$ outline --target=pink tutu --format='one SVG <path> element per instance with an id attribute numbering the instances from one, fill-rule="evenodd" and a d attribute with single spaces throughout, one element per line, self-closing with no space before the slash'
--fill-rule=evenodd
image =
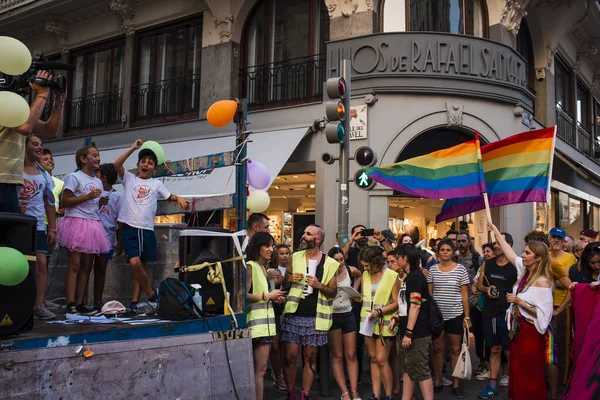
<path id="1" fill-rule="evenodd" d="M 57 233 L 57 239 L 61 246 L 73 251 L 90 254 L 101 254 L 109 252 L 112 248 L 110 244 L 102 224 L 99 220 L 94 220 L 76 217 L 64 217 L 58 220 Z"/>

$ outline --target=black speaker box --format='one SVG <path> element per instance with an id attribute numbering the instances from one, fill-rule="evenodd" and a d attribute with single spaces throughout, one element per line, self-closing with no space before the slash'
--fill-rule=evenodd
<path id="1" fill-rule="evenodd" d="M 35 271 L 35 261 L 29 261 L 29 273 L 23 282 L 14 286 L 8 286 L 0 285 L 0 337 L 4 337 L 33 329 L 33 309 L 35 305 L 36 290 Z M 11 247 L 26 255 L 35 256 L 37 222 L 35 217 L 10 213 L 0 213 L 0 247 Z"/>
<path id="2" fill-rule="evenodd" d="M 188 266 L 202 263 L 216 261 L 215 258 L 223 260 L 233 257 L 234 251 L 233 238 L 227 237 L 193 236 L 194 228 L 189 228 L 182 231 L 180 235 L 179 250 L 179 260 L 181 266 Z M 221 284 L 214 284 L 208 281 L 207 277 L 209 269 L 205 268 L 199 271 L 183 273 L 179 273 L 179 280 L 188 284 L 200 284 L 202 288 L 200 292 L 202 296 L 203 311 L 212 314 L 223 314 L 225 297 Z M 224 279 L 227 290 L 233 296 L 234 279 L 232 263 L 222 263 Z M 197 230 L 227 233 L 231 233 L 231 231 L 215 227 L 204 227 Z"/>

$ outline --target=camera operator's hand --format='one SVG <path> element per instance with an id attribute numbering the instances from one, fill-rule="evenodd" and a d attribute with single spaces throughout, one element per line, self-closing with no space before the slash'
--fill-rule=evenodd
<path id="1" fill-rule="evenodd" d="M 37 92 L 37 95 L 47 95 L 49 91 L 49 86 L 41 86 L 34 81 L 35 82 L 30 82 L 29 84 L 32 89 L 33 90 Z M 48 80 L 52 80 L 52 75 L 47 71 L 43 70 L 39 70 L 36 75 L 36 78 L 40 78 Z"/>
<path id="2" fill-rule="evenodd" d="M 55 90 L 54 93 L 55 106 L 64 106 L 67 96 L 67 88 L 66 85 L 64 91 L 61 91 Z"/>

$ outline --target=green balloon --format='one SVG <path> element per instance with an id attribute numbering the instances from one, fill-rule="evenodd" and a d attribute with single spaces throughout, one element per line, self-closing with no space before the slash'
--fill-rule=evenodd
<path id="1" fill-rule="evenodd" d="M 8 247 L 0 247 L 0 285 L 9 286 L 15 286 L 21 283 L 29 275 L 29 263 L 23 254 L 18 250 Z"/>
<path id="2" fill-rule="evenodd" d="M 160 144 L 158 142 L 154 141 L 147 141 L 143 143 L 144 144 L 140 147 L 140 151 L 144 149 L 148 149 L 152 151 L 153 151 L 157 158 L 157 160 L 159 165 L 164 163 L 165 159 L 165 154 L 164 150 Z"/>

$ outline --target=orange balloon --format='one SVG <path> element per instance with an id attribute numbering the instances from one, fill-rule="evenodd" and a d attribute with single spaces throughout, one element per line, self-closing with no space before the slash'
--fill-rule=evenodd
<path id="1" fill-rule="evenodd" d="M 217 128 L 225 126 L 231 122 L 236 112 L 238 107 L 238 103 L 233 100 L 222 100 L 214 103 L 209 107 L 207 114 L 208 123 Z"/>

